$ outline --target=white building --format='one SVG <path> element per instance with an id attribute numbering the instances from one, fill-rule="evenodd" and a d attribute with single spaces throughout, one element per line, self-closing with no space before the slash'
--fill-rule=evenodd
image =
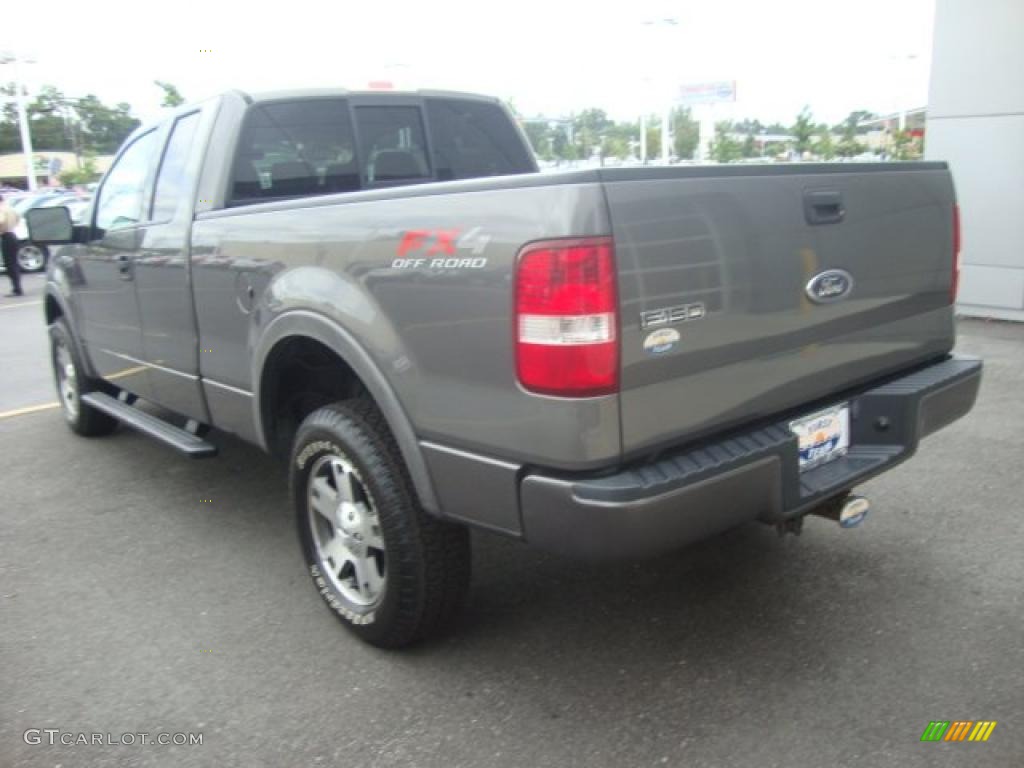
<path id="1" fill-rule="evenodd" d="M 1024 321 L 1024 0 L 937 0 L 932 68 L 925 147 L 926 159 L 949 160 L 956 186 L 962 221 L 962 268 L 958 307 L 965 314 Z"/>

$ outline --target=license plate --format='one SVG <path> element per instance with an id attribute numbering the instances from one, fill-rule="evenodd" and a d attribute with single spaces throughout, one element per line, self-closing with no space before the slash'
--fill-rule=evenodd
<path id="1" fill-rule="evenodd" d="M 849 406 L 842 404 L 790 422 L 790 430 L 798 437 L 799 453 L 799 470 L 802 472 L 835 459 L 845 454 L 849 446 Z"/>

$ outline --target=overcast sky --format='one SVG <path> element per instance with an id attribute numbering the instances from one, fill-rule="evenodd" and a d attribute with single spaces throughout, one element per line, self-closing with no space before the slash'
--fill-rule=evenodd
<path id="1" fill-rule="evenodd" d="M 806 103 L 820 120 L 836 122 L 854 108 L 885 112 L 926 103 L 934 0 L 774 0 L 750 1 L 627 0 L 620 2 L 442 0 L 359 2 L 188 0 L 161 3 L 106 0 L 23 2 L 5 8 L 1 47 L 37 60 L 21 70 L 30 87 L 53 83 L 71 97 L 93 92 L 109 102 L 128 101 L 140 117 L 158 116 L 160 95 L 152 80 L 174 82 L 190 101 L 233 87 L 249 90 L 324 86 L 365 87 L 370 80 L 392 80 L 398 88 L 432 87 L 483 92 L 513 101 L 522 113 L 554 116 L 596 105 L 620 119 L 658 110 L 676 85 L 711 80 L 737 80 L 737 103 L 715 106 L 714 118 L 751 117 L 788 124 Z M 11 65 L 0 67 L 0 80 L 12 79 Z"/>

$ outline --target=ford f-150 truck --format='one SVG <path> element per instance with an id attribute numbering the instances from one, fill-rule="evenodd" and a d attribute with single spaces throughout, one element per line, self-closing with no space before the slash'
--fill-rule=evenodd
<path id="1" fill-rule="evenodd" d="M 952 355 L 959 235 L 953 183 L 945 163 L 808 164 L 613 168 L 543 174 L 511 114 L 494 99 L 444 92 L 303 91 L 252 95 L 236 92 L 177 110 L 129 137 L 97 191 L 86 225 L 73 225 L 63 208 L 38 209 L 29 215 L 34 241 L 61 246 L 49 266 L 45 302 L 56 382 L 66 421 L 81 436 L 103 435 L 122 422 L 194 457 L 213 456 L 217 434 L 233 433 L 287 460 L 299 539 L 313 584 L 336 615 L 365 641 L 384 647 L 404 646 L 449 624 L 468 590 L 470 525 L 566 553 L 596 558 L 651 556 L 755 519 L 794 531 L 810 512 L 853 526 L 868 509 L 853 487 L 909 458 L 922 438 L 970 411 L 980 383 L 981 362 Z"/>

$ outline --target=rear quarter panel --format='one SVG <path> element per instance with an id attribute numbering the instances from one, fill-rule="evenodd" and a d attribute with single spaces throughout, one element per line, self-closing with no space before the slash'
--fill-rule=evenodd
<path id="1" fill-rule="evenodd" d="M 513 269 L 518 251 L 527 241 L 568 236 L 607 235 L 610 229 L 600 184 L 549 184 L 439 194 L 447 185 L 433 185 L 389 199 L 362 193 L 278 207 L 261 206 L 200 215 L 193 229 L 193 277 L 200 336 L 201 364 L 203 378 L 250 394 L 254 388 L 254 353 L 268 325 L 293 312 L 317 313 L 344 327 L 365 350 L 388 381 L 420 439 L 513 461 L 525 461 L 569 469 L 596 466 L 618 459 L 620 451 L 618 404 L 616 396 L 577 400 L 542 397 L 525 392 L 516 383 L 512 325 Z M 241 411 L 211 403 L 216 425 L 245 433 Z M 421 243 L 406 240 L 410 231 L 426 231 Z M 455 233 L 449 246 L 436 232 Z M 464 264 L 475 257 L 477 267 Z"/>

